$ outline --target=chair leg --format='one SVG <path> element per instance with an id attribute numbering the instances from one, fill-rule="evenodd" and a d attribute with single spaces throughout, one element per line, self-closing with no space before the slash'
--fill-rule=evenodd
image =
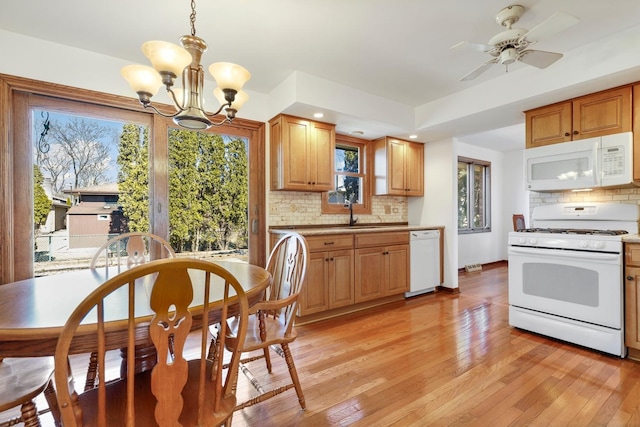
<path id="1" fill-rule="evenodd" d="M 269 347 L 265 347 L 263 350 L 268 373 L 272 373 L 272 366 L 269 351 Z"/>
<path id="2" fill-rule="evenodd" d="M 85 392 L 94 388 L 95 386 L 95 381 L 97 376 L 98 362 L 97 352 L 92 352 L 90 355 L 89 365 L 87 371 L 85 385 L 84 390 Z"/>
<path id="3" fill-rule="evenodd" d="M 295 366 L 294 361 L 289 348 L 288 344 L 284 343 L 281 346 L 284 353 L 287 366 L 298 397 L 299 402 L 302 409 L 306 409 L 306 405 L 304 396 L 302 390 L 301 386 Z"/>
<path id="4" fill-rule="evenodd" d="M 263 343 L 266 339 L 267 332 L 266 334 L 265 317 L 265 312 L 260 310 L 258 314 L 259 322 L 259 335 Z M 264 347 L 263 351 L 266 364 L 268 373 L 272 373 L 272 366 L 268 347 Z"/>
<path id="5" fill-rule="evenodd" d="M 61 416 L 56 395 L 53 386 L 53 380 L 51 380 L 44 391 L 44 395 L 54 420 L 54 425 L 57 427 L 62 427 L 61 420 Z"/>

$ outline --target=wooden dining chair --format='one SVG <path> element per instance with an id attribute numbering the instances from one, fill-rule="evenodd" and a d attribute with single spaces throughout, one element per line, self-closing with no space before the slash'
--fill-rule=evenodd
<path id="1" fill-rule="evenodd" d="M 55 381 L 62 421 L 65 427 L 88 426 L 216 426 L 229 422 L 236 404 L 235 388 L 240 356 L 239 352 L 230 353 L 229 369 L 223 369 L 223 358 L 214 363 L 207 359 L 208 328 L 200 328 L 200 357 L 189 361 L 185 359 L 183 352 L 190 329 L 197 329 L 203 319 L 219 323 L 226 328 L 226 322 L 220 320 L 233 315 L 238 327 L 238 339 L 244 339 L 247 326 L 248 304 L 245 292 L 235 277 L 219 265 L 203 260 L 173 258 L 154 261 L 128 270 L 108 280 L 83 300 L 71 314 L 60 335 L 55 354 Z M 118 380 L 99 383 L 96 388 L 80 394 L 75 392 L 69 370 L 68 356 L 75 339 L 85 340 L 94 335 L 97 341 L 100 376 L 104 375 L 104 356 L 109 346 L 110 332 L 118 328 L 128 330 L 127 349 L 133 349 L 135 345 L 151 341 L 157 352 L 157 363 L 152 370 L 135 373 L 135 358 L 128 358 L 126 376 Z M 136 316 L 135 312 L 148 304 L 154 316 Z M 126 320 L 108 321 L 124 308 L 128 315 Z M 218 340 L 218 346 L 225 346 L 226 329 Z M 174 358 L 169 357 L 169 340 L 173 340 Z M 191 304 L 199 306 L 197 315 L 192 315 Z"/>
<path id="2" fill-rule="evenodd" d="M 60 418 L 58 414 L 57 402 L 52 383 L 54 361 L 53 357 L 40 357 L 36 358 L 10 358 L 0 359 L 0 412 L 4 412 L 14 408 L 20 407 L 20 415 L 0 423 L 0 426 L 10 426 L 22 423 L 26 427 L 40 426 L 39 413 L 34 400 L 39 395 L 44 392 L 49 408 L 52 413 L 55 424 L 59 425 Z"/>
<path id="3" fill-rule="evenodd" d="M 116 266 L 117 273 L 129 268 L 145 263 L 153 259 L 171 258 L 175 257 L 175 252 L 167 241 L 161 237 L 152 233 L 142 232 L 130 232 L 118 235 L 109 240 L 96 250 L 90 265 L 91 270 L 102 266 L 106 268 Z"/>
<path id="4" fill-rule="evenodd" d="M 228 320 L 227 336 L 225 342 L 227 350 L 233 352 L 240 351 L 244 353 L 261 352 L 257 356 L 241 358 L 241 370 L 249 379 L 260 395 L 239 404 L 235 409 L 238 410 L 258 403 L 282 393 L 294 387 L 302 410 L 306 408 L 305 400 L 293 358 L 288 345 L 296 340 L 297 335 L 294 325 L 299 294 L 305 281 L 306 268 L 309 254 L 305 239 L 297 233 L 288 233 L 277 242 L 269 256 L 266 269 L 272 274 L 273 280 L 263 299 L 250 307 L 250 313 L 246 337 L 242 338 L 239 319 Z M 245 364 L 260 359 L 265 359 L 267 371 L 272 372 L 270 348 L 285 359 L 290 375 L 290 383 L 266 391 L 253 376 Z"/>
<path id="5" fill-rule="evenodd" d="M 89 266 L 93 270 L 104 267 L 106 272 L 109 273 L 109 267 L 116 267 L 116 273 L 120 273 L 126 269 L 146 263 L 152 259 L 171 258 L 175 258 L 175 252 L 167 241 L 161 237 L 152 233 L 140 232 L 131 232 L 118 235 L 104 243 L 95 253 Z M 95 387 L 97 376 L 97 353 L 91 352 L 86 376 L 84 390 L 89 390 Z"/>

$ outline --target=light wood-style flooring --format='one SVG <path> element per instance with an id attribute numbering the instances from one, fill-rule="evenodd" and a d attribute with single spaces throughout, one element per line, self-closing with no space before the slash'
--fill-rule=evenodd
<path id="1" fill-rule="evenodd" d="M 305 394 L 307 411 L 300 410 L 294 391 L 290 390 L 270 400 L 234 413 L 233 426 L 551 426 L 640 426 L 640 362 L 620 358 L 516 329 L 508 325 L 507 267 L 504 262 L 475 273 L 460 273 L 460 294 L 437 293 L 421 296 L 358 313 L 298 327 L 299 337 L 291 347 Z M 278 386 L 288 375 L 284 361 L 273 354 L 274 372 L 270 375 L 265 372 L 262 360 L 249 364 L 253 373 L 264 384 L 270 382 Z M 242 397 L 252 393 L 246 378 L 241 374 L 238 394 Z M 77 368 L 82 373 L 84 363 Z"/>

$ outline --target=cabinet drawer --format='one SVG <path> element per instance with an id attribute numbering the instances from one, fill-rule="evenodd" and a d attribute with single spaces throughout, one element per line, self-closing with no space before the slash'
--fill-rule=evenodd
<path id="1" fill-rule="evenodd" d="M 310 252 L 325 251 L 339 249 L 349 249 L 353 248 L 353 234 L 347 234 L 343 235 L 335 235 L 313 236 L 304 236 Z"/>
<path id="2" fill-rule="evenodd" d="M 398 232 L 372 233 L 355 234 L 355 248 L 374 247 L 381 247 L 402 244 L 409 244 L 409 233 L 404 231 Z"/>
<path id="3" fill-rule="evenodd" d="M 625 266 L 635 266 L 640 267 L 640 243 L 625 243 Z"/>

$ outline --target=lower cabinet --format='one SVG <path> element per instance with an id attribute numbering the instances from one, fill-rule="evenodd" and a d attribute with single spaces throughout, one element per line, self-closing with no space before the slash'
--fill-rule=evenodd
<path id="1" fill-rule="evenodd" d="M 300 297 L 298 314 L 302 316 L 317 313 L 331 309 L 350 305 L 354 303 L 353 235 L 348 234 L 344 235 L 305 236 L 309 249 L 310 257 L 307 267 L 306 280 Z"/>
<path id="2" fill-rule="evenodd" d="M 404 245 L 355 249 L 355 287 L 356 291 L 355 302 L 357 303 L 409 291 L 409 245 Z"/>
<path id="3" fill-rule="evenodd" d="M 358 303 L 384 297 L 403 293 L 409 290 L 409 232 L 386 232 L 382 233 L 366 233 L 354 235 L 355 257 L 355 302 Z"/>
<path id="4" fill-rule="evenodd" d="M 640 359 L 640 294 L 639 290 L 640 282 L 640 243 L 625 243 L 625 288 L 625 344 L 629 349 L 629 357 Z"/>
<path id="5" fill-rule="evenodd" d="M 310 258 L 307 265 L 305 282 L 298 304 L 298 317 L 313 315 L 335 309 L 339 312 L 349 311 L 349 307 L 360 303 L 402 294 L 409 290 L 409 265 L 410 261 L 409 250 L 409 233 L 405 231 L 348 233 L 322 235 L 303 235 L 307 243 Z M 272 232 L 271 237 L 272 247 L 284 233 Z"/>

